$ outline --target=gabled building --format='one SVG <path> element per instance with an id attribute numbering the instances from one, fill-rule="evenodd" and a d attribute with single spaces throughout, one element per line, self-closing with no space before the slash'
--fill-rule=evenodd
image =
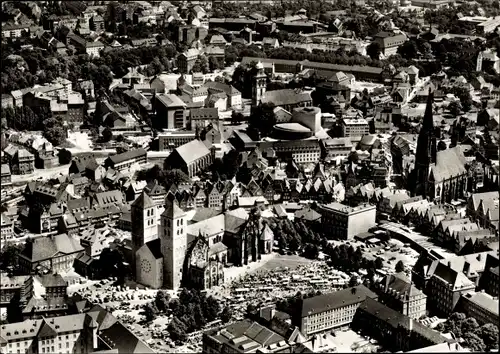
<path id="1" fill-rule="evenodd" d="M 30 274 L 38 272 L 62 272 L 66 271 L 72 267 L 74 260 L 83 250 L 78 241 L 74 238 L 65 234 L 60 234 L 52 236 L 44 236 L 33 239 L 28 239 L 23 250 L 19 255 L 19 266 L 22 271 Z"/>
<path id="2" fill-rule="evenodd" d="M 176 168 L 180 169 L 190 177 L 194 176 L 200 172 L 206 169 L 211 165 L 213 158 L 211 151 L 199 140 L 194 140 L 177 148 L 167 157 L 166 164 L 172 168 Z"/>

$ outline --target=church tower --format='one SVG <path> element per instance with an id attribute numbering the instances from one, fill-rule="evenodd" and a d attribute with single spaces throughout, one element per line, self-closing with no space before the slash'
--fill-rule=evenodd
<path id="1" fill-rule="evenodd" d="M 180 287 L 182 278 L 184 261 L 187 250 L 187 224 L 186 213 L 178 206 L 177 201 L 167 201 L 167 205 L 165 210 L 161 216 L 160 236 L 161 242 L 161 250 L 163 255 L 164 267 L 164 286 L 168 289 L 177 289 Z"/>
<path id="2" fill-rule="evenodd" d="M 142 194 L 132 203 L 131 208 L 132 240 L 132 251 L 133 269 L 135 269 L 136 252 L 146 243 L 155 239 L 158 238 L 158 229 L 156 212 L 156 208 L 152 199 L 143 191 Z"/>
<path id="3" fill-rule="evenodd" d="M 429 184 L 428 177 L 429 179 L 430 166 L 436 163 L 437 147 L 435 130 L 433 120 L 433 93 L 429 92 L 427 104 L 425 111 L 421 129 L 420 130 L 417 142 L 415 161 L 414 178 L 415 176 L 414 191 L 414 195 L 423 195 L 424 198 L 429 196 Z"/>
<path id="4" fill-rule="evenodd" d="M 267 82 L 266 84 L 267 77 L 264 71 L 263 64 L 260 62 L 255 66 L 258 71 L 256 75 L 254 76 L 252 84 L 252 102 L 254 106 L 257 106 L 265 94 Z"/>

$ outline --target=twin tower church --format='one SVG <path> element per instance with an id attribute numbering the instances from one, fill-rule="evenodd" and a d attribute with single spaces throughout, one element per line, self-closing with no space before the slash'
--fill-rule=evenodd
<path id="1" fill-rule="evenodd" d="M 224 283 L 224 268 L 232 265 L 242 266 L 260 259 L 261 255 L 272 252 L 274 236 L 268 225 L 262 222 L 259 210 L 255 208 L 248 212 L 241 208 L 230 211 L 206 213 L 203 220 L 203 210 L 197 218 L 188 219 L 188 213 L 181 209 L 176 202 L 167 198 L 165 207 L 157 203 L 144 191 L 131 205 L 133 268 L 138 283 L 151 288 L 177 289 L 182 286 L 204 289 Z"/>

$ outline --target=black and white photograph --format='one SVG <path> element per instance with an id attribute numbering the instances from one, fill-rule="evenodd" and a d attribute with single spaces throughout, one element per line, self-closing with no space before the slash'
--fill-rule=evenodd
<path id="1" fill-rule="evenodd" d="M 220 354 L 395 353 L 499 352 L 499 238 L 500 0 L 192 0 L 174 1 L 2 0 L 1 5 L 0 354 Z"/>

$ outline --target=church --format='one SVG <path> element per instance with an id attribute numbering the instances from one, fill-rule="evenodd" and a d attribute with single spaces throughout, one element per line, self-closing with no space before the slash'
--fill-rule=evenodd
<path id="1" fill-rule="evenodd" d="M 466 161 L 460 146 L 437 151 L 437 135 L 433 120 L 433 93 L 429 93 L 428 100 L 421 129 L 418 136 L 415 160 L 415 164 L 410 181 L 412 181 L 411 188 L 413 196 L 420 195 L 437 203 L 447 203 L 462 198 L 466 198 L 467 179 L 468 175 L 465 165 Z"/>
<path id="2" fill-rule="evenodd" d="M 205 289 L 222 284 L 224 280 L 224 268 L 231 266 L 243 266 L 261 259 L 262 254 L 271 253 L 274 240 L 274 236 L 268 225 L 264 224 L 258 208 L 248 212 L 240 208 L 199 220 L 190 219 L 185 211 L 180 208 L 176 201 L 167 200 L 165 209 L 158 219 L 157 213 L 160 212 L 152 198 L 144 191 L 131 205 L 133 270 L 135 269 L 136 279 L 138 283 L 154 289 L 164 288 L 169 289 L 177 289 L 182 286 L 201 289 Z"/>

